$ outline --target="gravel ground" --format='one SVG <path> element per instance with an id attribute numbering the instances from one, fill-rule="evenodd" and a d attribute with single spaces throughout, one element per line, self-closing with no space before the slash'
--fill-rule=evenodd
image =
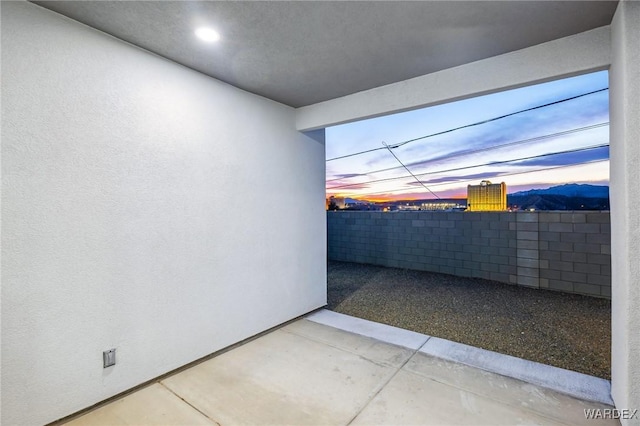
<path id="1" fill-rule="evenodd" d="M 487 280 L 427 272 L 332 261 L 328 265 L 328 308 L 334 311 L 506 354 L 603 378 L 610 379 L 611 305 L 609 300 L 515 286 Z"/>

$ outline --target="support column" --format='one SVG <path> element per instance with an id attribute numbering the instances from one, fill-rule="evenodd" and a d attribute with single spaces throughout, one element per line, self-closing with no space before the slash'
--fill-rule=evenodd
<path id="1" fill-rule="evenodd" d="M 640 409 L 640 188 L 640 2 L 630 1 L 621 1 L 612 22 L 612 62 L 610 70 L 610 108 L 611 212 L 612 244 L 611 248 L 612 266 L 612 396 L 618 409 Z M 623 425 L 640 424 L 640 412 L 634 420 L 622 419 Z"/>

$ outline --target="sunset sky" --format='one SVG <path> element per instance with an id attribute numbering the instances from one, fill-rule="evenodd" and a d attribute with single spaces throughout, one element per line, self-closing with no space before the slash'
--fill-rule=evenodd
<path id="1" fill-rule="evenodd" d="M 466 186 L 488 179 L 494 183 L 505 182 L 509 193 L 534 188 L 544 188 L 565 183 L 583 183 L 609 185 L 609 148 L 600 146 L 609 144 L 608 89 L 593 94 L 489 122 L 408 143 L 392 151 L 423 184 L 441 198 L 466 198 Z M 608 72 L 602 71 L 589 74 L 412 111 L 326 128 L 327 197 L 334 195 L 375 201 L 397 199 L 417 199 L 436 198 L 410 175 L 381 143 L 391 145 L 479 122 L 598 90 L 608 88 Z M 382 148 L 373 152 L 341 159 L 334 158 L 375 148 Z"/>

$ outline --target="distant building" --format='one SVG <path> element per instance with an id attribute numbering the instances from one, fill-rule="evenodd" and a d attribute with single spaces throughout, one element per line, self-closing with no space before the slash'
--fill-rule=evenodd
<path id="1" fill-rule="evenodd" d="M 338 197 L 332 196 L 327 199 L 326 200 L 326 208 L 328 211 L 332 202 L 338 209 L 344 209 L 346 206 L 345 198 L 343 197 Z"/>
<path id="2" fill-rule="evenodd" d="M 506 196 L 506 184 L 503 182 L 499 184 L 493 184 L 489 181 L 484 180 L 478 185 L 468 185 L 467 200 L 467 211 L 503 211 L 507 209 Z"/>

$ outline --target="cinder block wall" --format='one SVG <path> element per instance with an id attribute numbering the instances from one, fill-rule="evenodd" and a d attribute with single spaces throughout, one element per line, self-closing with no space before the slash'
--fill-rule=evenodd
<path id="1" fill-rule="evenodd" d="M 607 298 L 611 298 L 610 212 L 404 212 L 328 211 L 327 215 L 328 245 L 328 259 L 355 262 L 489 279 L 507 283 Z"/>

